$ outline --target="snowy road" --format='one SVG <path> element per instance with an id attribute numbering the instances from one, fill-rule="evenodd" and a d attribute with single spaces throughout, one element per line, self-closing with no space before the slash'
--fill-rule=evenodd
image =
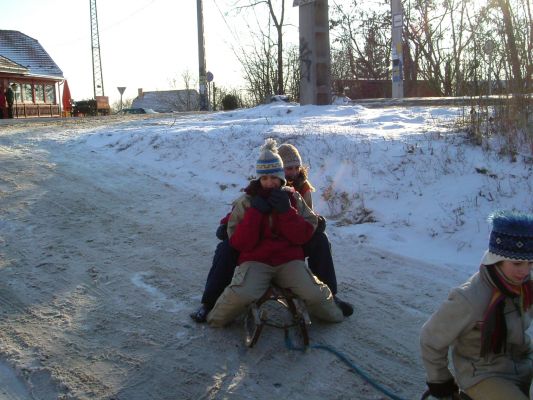
<path id="1" fill-rule="evenodd" d="M 187 314 L 197 306 L 216 242 L 214 233 L 218 219 L 226 212 L 227 206 L 212 203 L 186 187 L 163 183 L 151 172 L 95 152 L 68 139 L 69 123 L 14 126 L 0 132 L 0 348 L 5 364 L 0 366 L 0 384 L 12 371 L 19 377 L 4 389 L 9 399 L 266 399 L 275 397 L 297 399 L 382 399 L 386 398 L 353 373 L 332 354 L 316 348 L 303 353 L 285 349 L 282 331 L 265 329 L 256 347 L 250 350 L 243 345 L 243 333 L 240 323 L 220 331 L 192 323 Z M 384 385 L 406 399 L 417 399 L 424 389 L 424 378 L 418 351 L 418 334 L 420 327 L 444 296 L 451 283 L 462 280 L 464 273 L 450 269 L 449 273 L 433 277 L 430 265 L 397 256 L 368 246 L 364 237 L 339 236 L 333 227 L 330 232 L 339 283 L 339 295 L 355 304 L 356 313 L 338 326 L 316 323 L 310 328 L 311 342 L 331 345 Z M 58 130 L 66 132 L 58 141 Z"/>

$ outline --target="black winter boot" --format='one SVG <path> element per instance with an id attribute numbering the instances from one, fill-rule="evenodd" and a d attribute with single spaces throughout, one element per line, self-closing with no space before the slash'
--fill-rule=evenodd
<path id="1" fill-rule="evenodd" d="M 188 315 L 196 322 L 198 323 L 202 323 L 206 322 L 206 319 L 208 314 L 211 309 L 212 308 L 210 308 L 204 304 L 202 304 L 200 308 L 194 312 Z"/>
<path id="2" fill-rule="evenodd" d="M 334 300 L 336 305 L 340 308 L 343 314 L 343 316 L 348 317 L 352 315 L 354 310 L 353 311 L 353 306 L 349 303 L 341 300 L 337 297 L 339 296 L 334 296 Z"/>

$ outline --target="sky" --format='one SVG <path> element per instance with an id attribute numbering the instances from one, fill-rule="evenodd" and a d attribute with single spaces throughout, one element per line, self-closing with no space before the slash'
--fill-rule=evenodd
<path id="1" fill-rule="evenodd" d="M 84 125 L 78 133 L 70 127 L 65 132 L 57 131 L 58 137 L 128 164 L 133 168 L 142 170 L 170 185 L 189 185 L 192 192 L 198 192 L 220 205 L 220 219 L 230 210 L 230 205 L 253 174 L 259 148 L 267 137 L 274 137 L 280 143 L 293 143 L 299 150 L 305 165 L 309 166 L 310 181 L 317 189 L 313 196 L 314 209 L 328 219 L 328 232 L 356 246 L 361 244 L 463 272 L 465 278 L 476 270 L 487 243 L 490 230 L 486 217 L 493 211 L 499 209 L 516 209 L 533 213 L 533 169 L 520 158 L 514 163 L 498 153 L 504 144 L 493 138 L 485 146 L 488 150 L 471 144 L 466 134 L 454 133 L 454 128 L 463 111 L 459 108 L 439 107 L 419 107 L 374 109 L 356 105 L 304 106 L 288 103 L 274 103 L 249 109 L 203 115 L 141 119 L 125 124 L 88 129 Z"/>
<path id="2" fill-rule="evenodd" d="M 188 71 L 196 80 L 198 75 L 198 53 L 196 0 L 101 0 L 96 2 L 98 19 L 101 58 L 105 95 L 109 96 L 111 104 L 121 99 L 117 87 L 127 87 L 122 99 L 134 99 L 140 87 L 145 91 L 183 88 L 182 74 Z M 0 29 L 17 30 L 39 41 L 63 72 L 74 100 L 93 98 L 93 82 L 90 13 L 90 0 L 23 0 L 11 1 L 3 0 L 0 15 Z M 242 87 L 242 72 L 232 49 L 233 43 L 242 42 L 250 35 L 244 16 L 231 11 L 230 0 L 203 0 L 206 59 L 207 70 L 213 72 L 215 85 L 236 88 Z M 297 18 L 297 10 L 289 0 L 287 10 L 288 21 Z M 295 25 L 287 28 L 287 37 L 297 37 L 297 31 Z"/>

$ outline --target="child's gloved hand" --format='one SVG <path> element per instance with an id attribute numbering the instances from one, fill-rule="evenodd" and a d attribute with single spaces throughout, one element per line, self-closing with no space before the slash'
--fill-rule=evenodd
<path id="1" fill-rule="evenodd" d="M 297 189 L 298 189 L 303 186 L 303 185 L 306 181 L 306 180 L 303 176 L 299 175 L 299 176 L 295 178 L 292 182 L 292 186 Z"/>
<path id="2" fill-rule="evenodd" d="M 317 232 L 322 233 L 325 231 L 327 222 L 324 216 L 319 215 L 318 218 L 318 224 L 316 230 Z"/>
<path id="3" fill-rule="evenodd" d="M 280 190 L 281 189 L 272 190 L 272 191 L 268 199 L 268 203 L 279 213 L 284 213 L 288 211 L 290 207 L 290 200 L 288 194 L 288 192 Z"/>
<path id="4" fill-rule="evenodd" d="M 217 229 L 216 233 L 216 237 L 220 240 L 222 241 L 228 239 L 227 229 L 227 225 L 225 224 L 221 224 Z"/>
<path id="5" fill-rule="evenodd" d="M 447 381 L 440 383 L 435 383 L 427 382 L 427 387 L 428 385 L 429 392 L 433 398 L 444 400 L 452 400 L 458 398 L 459 393 L 459 389 L 454 379 L 452 378 Z"/>
<path id="6" fill-rule="evenodd" d="M 272 208 L 268 201 L 262 197 L 258 195 L 255 196 L 251 198 L 251 206 L 259 211 L 264 214 L 267 214 L 271 212 Z"/>

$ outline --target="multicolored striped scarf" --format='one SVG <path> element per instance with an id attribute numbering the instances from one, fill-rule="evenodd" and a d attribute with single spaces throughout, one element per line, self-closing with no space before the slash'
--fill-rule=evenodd
<path id="1" fill-rule="evenodd" d="M 496 265 L 492 266 L 481 266 L 481 268 L 485 268 L 490 278 L 490 281 L 493 287 L 490 303 L 485 312 L 483 318 L 480 356 L 484 357 L 491 353 L 498 354 L 506 351 L 507 333 L 507 328 L 504 311 L 505 303 L 505 298 L 519 298 L 520 310 L 521 314 L 529 309 L 533 302 L 533 288 L 532 283 L 529 279 L 525 281 L 520 285 L 513 285 L 508 281 Z"/>

